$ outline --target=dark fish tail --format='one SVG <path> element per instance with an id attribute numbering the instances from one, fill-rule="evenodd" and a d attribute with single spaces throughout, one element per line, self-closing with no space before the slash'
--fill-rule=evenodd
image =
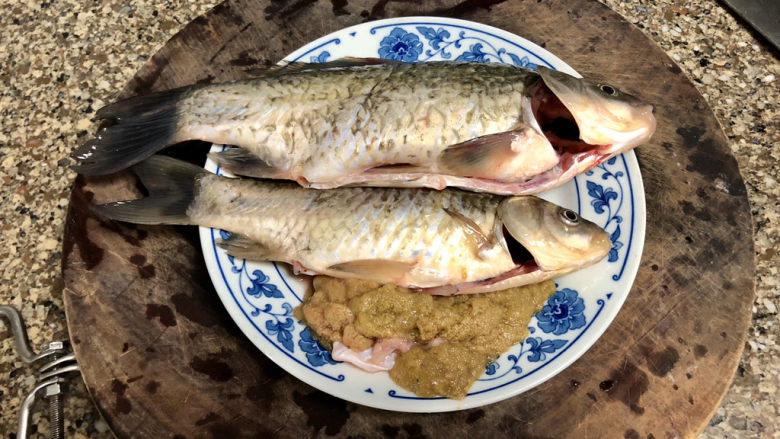
<path id="1" fill-rule="evenodd" d="M 113 124 L 100 129 L 94 137 L 70 154 L 78 163 L 72 167 L 76 172 L 87 175 L 101 175 L 113 173 L 134 165 L 169 145 L 178 141 L 177 136 L 179 114 L 178 105 L 193 87 L 184 87 L 147 95 L 128 98 L 102 108 L 96 113 L 96 118 L 113 120 Z"/>
<path id="2" fill-rule="evenodd" d="M 134 167 L 133 170 L 150 193 L 146 198 L 129 201 L 124 201 L 92 206 L 93 211 L 105 217 L 115 220 L 141 224 L 193 224 L 187 213 L 187 209 L 195 199 L 196 191 L 197 177 L 205 173 L 204 169 L 190 163 L 164 156 L 153 156 Z"/>

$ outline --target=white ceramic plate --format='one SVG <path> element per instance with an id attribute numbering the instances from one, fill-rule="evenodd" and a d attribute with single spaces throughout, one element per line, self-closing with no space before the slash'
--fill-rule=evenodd
<path id="1" fill-rule="evenodd" d="M 232 258 L 216 246 L 221 230 L 200 228 L 203 252 L 212 281 L 226 309 L 247 337 L 267 356 L 288 372 L 307 383 L 334 396 L 367 406 L 406 412 L 439 412 L 471 408 L 503 400 L 539 385 L 575 361 L 598 339 L 616 315 L 629 292 L 639 264 L 645 234 L 645 201 L 641 177 L 634 153 L 630 152 L 610 160 L 558 189 L 545 193 L 541 197 L 578 212 L 584 217 L 604 227 L 610 234 L 614 245 L 607 258 L 595 266 L 556 279 L 557 291 L 530 323 L 530 336 L 499 358 L 473 386 L 465 400 L 458 401 L 442 398 L 420 398 L 394 384 L 387 374 L 369 374 L 347 364 L 334 362 L 327 351 L 312 339 L 308 329 L 292 316 L 292 311 L 301 301 L 304 291 L 285 264 L 248 262 Z M 552 54 L 523 38 L 495 28 L 467 21 L 430 17 L 407 17 L 366 23 L 338 31 L 307 44 L 287 57 L 288 61 L 320 62 L 348 56 L 390 58 L 410 62 L 441 60 L 459 60 L 511 63 L 529 68 L 544 65 L 576 75 L 574 70 Z M 212 162 L 207 162 L 207 170 L 223 174 Z"/>

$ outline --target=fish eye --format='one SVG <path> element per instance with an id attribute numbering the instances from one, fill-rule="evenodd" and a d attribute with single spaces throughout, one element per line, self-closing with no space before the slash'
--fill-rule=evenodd
<path id="1" fill-rule="evenodd" d="M 573 226 L 577 225 L 579 222 L 579 218 L 580 218 L 578 214 L 570 210 L 566 209 L 562 209 L 560 213 L 560 217 L 563 222 L 568 225 Z"/>
<path id="2" fill-rule="evenodd" d="M 602 92 L 603 92 L 611 96 L 613 96 L 617 94 L 617 90 L 611 86 L 609 85 L 603 84 L 599 86 Z"/>

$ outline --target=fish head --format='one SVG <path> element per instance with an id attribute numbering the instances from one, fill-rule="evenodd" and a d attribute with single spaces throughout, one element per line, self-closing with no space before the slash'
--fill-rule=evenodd
<path id="1" fill-rule="evenodd" d="M 533 261 L 542 271 L 558 271 L 562 274 L 597 262 L 607 255 L 613 245 L 609 236 L 601 227 L 581 217 L 576 213 L 570 210 L 533 196 L 518 196 L 505 199 L 499 204 L 497 226 L 501 229 L 495 231 L 500 243 L 510 254 L 517 265 L 530 264 L 529 256 Z"/>
<path id="2" fill-rule="evenodd" d="M 570 113 L 576 123 L 580 139 L 590 145 L 597 146 L 600 154 L 607 156 L 615 155 L 628 150 L 647 141 L 655 131 L 656 123 L 652 105 L 645 103 L 611 85 L 573 76 L 541 66 L 536 69 L 544 83 Z"/>

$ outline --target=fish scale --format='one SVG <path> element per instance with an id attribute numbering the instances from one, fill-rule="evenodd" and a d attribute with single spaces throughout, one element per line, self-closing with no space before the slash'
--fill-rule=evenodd
<path id="1" fill-rule="evenodd" d="M 373 146 L 379 149 L 388 142 L 407 136 L 398 147 L 393 149 L 398 156 L 392 158 L 399 161 L 408 155 L 422 165 L 426 163 L 423 159 L 438 156 L 442 145 L 451 145 L 475 137 L 474 133 L 485 134 L 509 130 L 521 120 L 521 100 L 525 86 L 521 76 L 511 77 L 490 76 L 496 71 L 493 66 L 476 66 L 473 71 L 456 70 L 448 71 L 446 77 L 434 69 L 422 69 L 408 65 L 400 65 L 390 77 L 375 88 L 365 105 L 367 117 L 379 118 L 375 126 L 380 127 L 377 142 L 367 144 L 367 149 Z M 485 116 L 469 124 L 463 123 L 463 111 L 476 99 Z M 477 91 L 471 82 L 473 75 L 483 75 Z M 418 148 L 409 151 L 403 144 L 417 144 Z M 508 89 L 497 87 L 495 83 L 511 83 Z M 411 117 L 397 116 L 410 113 Z"/>
<path id="2" fill-rule="evenodd" d="M 375 75 L 358 75 L 354 72 L 342 71 L 331 72 L 327 75 L 296 75 L 275 77 L 264 80 L 242 81 L 219 87 L 202 88 L 195 91 L 181 105 L 180 113 L 185 115 L 180 123 L 184 131 L 197 132 L 216 128 L 216 135 L 222 143 L 264 145 L 263 153 L 250 148 L 262 158 L 289 168 L 291 163 L 303 160 L 311 153 L 307 149 L 311 133 L 305 133 L 309 129 L 320 125 L 335 126 L 343 122 L 343 109 L 347 106 L 353 106 L 363 100 L 365 94 L 387 73 L 375 70 Z M 249 105 L 249 109 L 239 117 L 219 109 L 223 105 L 227 107 L 234 105 Z M 254 127 L 248 132 L 241 132 L 240 127 L 247 125 Z M 317 123 L 300 123 L 309 120 Z"/>
<path id="3" fill-rule="evenodd" d="M 511 130 L 523 118 L 520 104 L 528 75 L 496 76 L 497 66 L 474 65 L 471 70 L 455 69 L 445 65 L 433 70 L 405 64 L 388 67 L 368 66 L 363 71 L 325 70 L 232 83 L 224 86 L 198 89 L 181 104 L 182 119 L 179 124 L 182 137 L 202 137 L 206 133 L 216 142 L 242 146 L 281 172 L 297 171 L 306 179 L 316 181 L 386 163 L 407 162 L 424 165 L 437 157 L 445 146 L 469 140 L 477 135 Z M 473 117 L 474 108 L 480 108 L 478 117 Z M 466 117 L 470 109 L 473 116 Z"/>

